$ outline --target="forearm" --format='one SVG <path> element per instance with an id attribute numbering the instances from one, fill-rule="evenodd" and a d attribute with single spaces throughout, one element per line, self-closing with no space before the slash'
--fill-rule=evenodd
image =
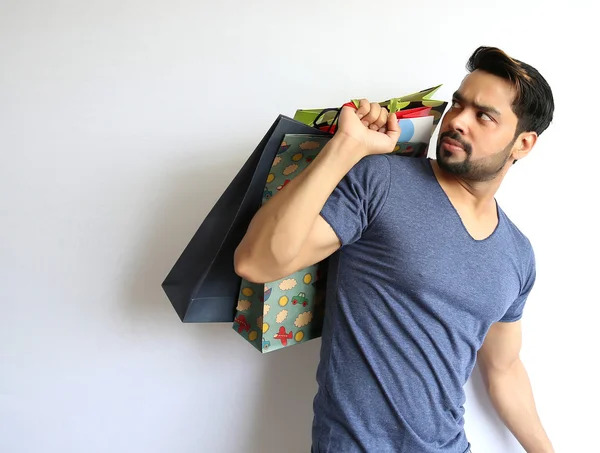
<path id="1" fill-rule="evenodd" d="M 298 255 L 327 199 L 341 180 L 364 155 L 364 150 L 353 140 L 334 137 L 305 169 L 258 210 L 250 224 L 246 234 L 236 251 L 236 264 L 241 267 L 246 263 L 251 265 L 255 270 L 275 266 L 284 267 Z"/>
<path id="2" fill-rule="evenodd" d="M 540 421 L 535 404 L 530 381 L 525 368 L 521 360 L 516 360 L 511 367 L 505 370 L 492 370 L 484 373 L 484 377 L 490 398 L 500 418 L 523 447 L 527 453 L 553 453 L 554 451 L 550 441 Z"/>

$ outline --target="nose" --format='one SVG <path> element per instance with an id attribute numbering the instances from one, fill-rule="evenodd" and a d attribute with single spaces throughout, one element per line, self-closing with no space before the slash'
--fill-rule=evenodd
<path id="1" fill-rule="evenodd" d="M 468 129 L 468 121 L 466 108 L 457 112 L 451 117 L 448 125 L 451 130 L 457 131 L 463 135 L 467 135 Z"/>

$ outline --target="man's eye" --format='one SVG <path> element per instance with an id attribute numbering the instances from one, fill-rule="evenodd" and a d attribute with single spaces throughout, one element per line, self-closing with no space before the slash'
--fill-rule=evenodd
<path id="1" fill-rule="evenodd" d="M 460 108 L 460 103 L 458 101 L 454 100 L 452 104 L 452 108 Z"/>
<path id="2" fill-rule="evenodd" d="M 493 119 L 488 115 L 486 113 L 480 112 L 480 117 L 486 121 L 493 121 Z"/>

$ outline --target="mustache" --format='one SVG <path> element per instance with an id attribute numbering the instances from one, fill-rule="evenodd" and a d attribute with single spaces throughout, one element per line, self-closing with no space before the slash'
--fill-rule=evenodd
<path id="1" fill-rule="evenodd" d="M 472 148 L 470 144 L 463 140 L 461 135 L 459 132 L 455 131 L 449 131 L 442 133 L 440 136 L 440 140 L 444 140 L 442 139 L 447 138 L 457 141 L 463 148 L 467 154 L 468 155 L 470 155 L 472 151 Z"/>

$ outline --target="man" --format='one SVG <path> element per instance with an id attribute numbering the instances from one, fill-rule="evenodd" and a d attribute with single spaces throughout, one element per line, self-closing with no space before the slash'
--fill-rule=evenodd
<path id="1" fill-rule="evenodd" d="M 551 123 L 554 107 L 552 93 L 545 79 L 532 67 L 510 57 L 497 48 L 480 47 L 468 61 L 469 72 L 454 95 L 451 107 L 441 122 L 435 160 L 391 155 L 400 133 L 395 117 L 377 104 L 362 100 L 357 111 L 346 107 L 341 112 L 338 131 L 312 164 L 260 209 L 235 253 L 236 272 L 250 281 L 265 282 L 276 280 L 331 256 L 321 358 L 317 374 L 319 389 L 314 401 L 313 452 L 465 453 L 471 450 L 463 428 L 464 387 L 477 359 L 491 400 L 501 419 L 528 453 L 554 452 L 539 419 L 526 371 L 520 359 L 522 313 L 535 280 L 535 258 L 531 244 L 497 204 L 494 196 L 512 165 L 529 154 L 540 135 Z"/>

